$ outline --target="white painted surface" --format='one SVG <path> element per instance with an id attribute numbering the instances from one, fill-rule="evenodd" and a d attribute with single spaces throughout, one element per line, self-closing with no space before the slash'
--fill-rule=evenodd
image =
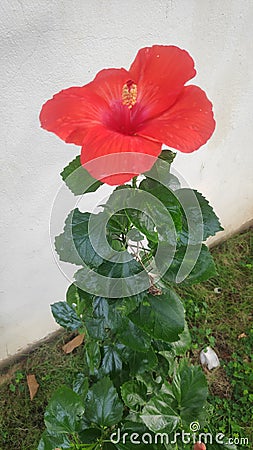
<path id="1" fill-rule="evenodd" d="M 253 91 L 253 41 L 252 36 L 253 4 L 252 0 L 170 0 L 36 0 L 1 0 L 0 44 L 1 56 L 1 182 L 2 189 L 1 250 L 1 343 L 0 360 L 46 335 L 56 327 L 50 313 L 49 303 L 63 299 L 68 282 L 58 268 L 51 251 L 48 229 L 51 207 L 56 193 L 61 184 L 59 172 L 80 151 L 39 128 L 38 116 L 42 103 L 62 88 L 88 83 L 100 69 L 106 67 L 128 67 L 140 47 L 155 44 L 173 44 L 188 50 L 196 62 L 198 74 L 194 81 L 206 90 L 214 105 L 217 129 L 209 144 L 194 154 L 177 156 L 175 166 L 193 187 L 197 188 L 207 196 L 221 218 L 227 234 L 235 231 L 253 216 L 252 197 L 253 135 L 252 131 Z"/>

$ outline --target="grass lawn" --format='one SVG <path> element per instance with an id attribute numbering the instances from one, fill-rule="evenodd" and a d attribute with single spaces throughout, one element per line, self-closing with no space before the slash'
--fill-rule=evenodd
<path id="1" fill-rule="evenodd" d="M 237 447 L 243 449 L 252 447 L 252 437 L 253 373 L 252 356 L 253 340 L 252 317 L 253 281 L 253 231 L 252 229 L 229 240 L 211 251 L 217 266 L 218 275 L 205 283 L 185 289 L 176 288 L 184 300 L 189 324 L 192 336 L 192 346 L 190 355 L 194 363 L 198 361 L 200 350 L 207 345 L 215 349 L 221 359 L 221 367 L 207 374 L 210 393 L 209 401 L 214 415 L 213 425 L 216 430 L 224 433 L 227 437 L 236 435 L 251 438 L 251 445 Z M 67 355 L 62 351 L 62 345 L 72 337 L 66 333 L 63 333 L 53 341 L 40 347 L 17 364 L 3 371 L 0 377 L 0 450 L 36 450 L 39 439 L 44 428 L 43 419 L 44 410 L 53 392 L 63 383 L 71 386 L 73 378 L 84 366 L 84 355 L 82 346 Z M 35 397 L 31 402 L 26 381 L 26 374 L 35 374 L 40 387 Z"/>

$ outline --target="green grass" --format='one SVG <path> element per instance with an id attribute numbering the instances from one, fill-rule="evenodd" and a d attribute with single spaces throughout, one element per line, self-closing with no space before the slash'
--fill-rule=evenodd
<path id="1" fill-rule="evenodd" d="M 80 347 L 71 354 L 66 355 L 61 349 L 66 340 L 67 334 L 65 333 L 52 342 L 43 345 L 12 369 L 14 373 L 10 380 L 5 382 L 0 388 L 0 450 L 36 450 L 41 434 L 44 428 L 43 415 L 48 402 L 51 396 L 56 389 L 63 384 L 69 385 L 71 388 L 74 376 L 80 371 L 80 368 L 84 369 L 84 356 L 83 347 Z M 26 381 L 26 374 L 34 373 L 40 386 L 38 392 L 32 402 L 30 399 L 29 392 Z"/>
<path id="2" fill-rule="evenodd" d="M 253 229 L 230 239 L 218 247 L 214 248 L 212 252 L 217 268 L 217 276 L 202 284 L 183 289 L 178 289 L 179 294 L 184 298 L 188 321 L 192 336 L 192 356 L 193 360 L 199 360 L 199 351 L 207 345 L 211 346 L 218 353 L 222 367 L 207 374 L 210 392 L 209 401 L 213 406 L 213 413 L 212 424 L 214 428 L 229 437 L 237 436 L 248 437 L 251 443 L 247 448 L 251 448 L 252 443 L 253 406 L 253 365 L 252 360 L 253 338 L 252 319 L 253 279 Z"/>
<path id="3" fill-rule="evenodd" d="M 193 341 L 191 355 L 194 362 L 198 361 L 200 349 L 210 344 L 217 352 L 221 360 L 222 367 L 207 374 L 211 394 L 209 400 L 214 409 L 212 426 L 229 436 L 250 436 L 252 420 L 250 408 L 253 386 L 252 354 L 253 335 L 249 328 L 252 323 L 253 267 L 252 253 L 253 245 L 253 229 L 229 240 L 212 251 L 217 267 L 218 275 L 205 283 L 189 288 L 177 289 L 184 300 Z M 0 450 L 36 450 L 41 433 L 44 429 L 43 416 L 46 405 L 52 394 L 60 385 L 65 384 L 70 386 L 75 375 L 84 365 L 83 347 L 79 347 L 71 354 L 65 355 L 62 350 L 62 344 L 71 337 L 65 333 L 48 344 L 44 344 L 21 362 L 2 375 L 5 381 L 0 387 Z M 30 373 L 35 374 L 40 387 L 33 401 L 31 402 L 25 376 Z M 222 292 L 216 293 L 218 287 Z M 245 336 L 238 338 L 244 332 Z"/>
<path id="4" fill-rule="evenodd" d="M 221 352 L 226 356 L 227 351 L 231 353 L 233 348 L 237 348 L 243 349 L 243 339 L 238 341 L 238 337 L 243 331 L 248 330 L 252 317 L 253 279 L 253 232 L 249 231 L 228 240 L 212 250 L 217 269 L 217 276 L 204 283 L 193 286 L 187 289 L 179 289 L 180 294 L 185 300 L 188 320 L 193 332 L 193 340 L 197 343 L 213 344 L 218 340 Z M 217 289 L 222 292 L 216 293 Z"/>

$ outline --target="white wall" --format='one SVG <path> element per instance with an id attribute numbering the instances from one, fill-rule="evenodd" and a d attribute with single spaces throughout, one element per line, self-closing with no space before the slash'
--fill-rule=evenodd
<path id="1" fill-rule="evenodd" d="M 1 341 L 1 360 L 41 338 L 56 328 L 50 313 L 49 304 L 63 299 L 68 282 L 59 270 L 51 251 L 48 229 L 51 208 L 55 195 L 61 184 L 59 172 L 80 151 L 77 147 L 68 145 L 39 128 L 38 116 L 42 103 L 62 88 L 74 85 L 82 85 L 90 81 L 102 67 L 128 67 L 139 48 L 156 43 L 177 45 L 188 50 L 196 62 L 198 74 L 194 81 L 206 90 L 214 105 L 217 129 L 209 144 L 192 155 L 179 154 L 174 165 L 193 187 L 197 188 L 208 197 L 221 218 L 227 234 L 234 232 L 253 217 L 252 197 L 253 135 L 252 129 L 253 109 L 253 41 L 252 36 L 253 0 L 138 0 L 2 0 L 0 26 L 1 70 L 1 182 L 3 195 L 1 227 Z"/>

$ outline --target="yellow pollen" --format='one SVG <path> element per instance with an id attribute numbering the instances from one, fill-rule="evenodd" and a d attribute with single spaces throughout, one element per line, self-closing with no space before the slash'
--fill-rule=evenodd
<path id="1" fill-rule="evenodd" d="M 130 109 L 136 104 L 137 100 L 137 85 L 130 80 L 130 81 L 123 85 L 122 92 L 122 104 L 126 106 Z"/>

